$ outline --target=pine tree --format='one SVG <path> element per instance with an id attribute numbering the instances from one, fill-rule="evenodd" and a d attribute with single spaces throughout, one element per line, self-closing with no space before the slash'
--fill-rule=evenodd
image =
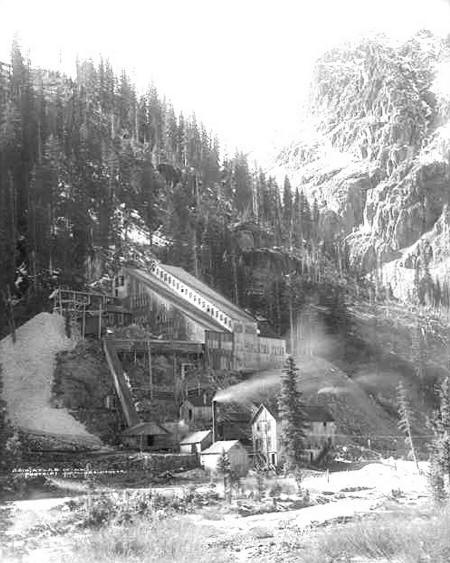
<path id="1" fill-rule="evenodd" d="M 295 194 L 293 208 L 293 236 L 294 244 L 297 248 L 301 248 L 303 243 L 304 235 L 304 230 L 303 219 L 301 209 L 301 202 L 300 193 L 297 187 Z"/>
<path id="2" fill-rule="evenodd" d="M 283 195 L 283 225 L 287 240 L 289 246 L 292 246 L 293 230 L 293 200 L 291 184 L 287 175 L 284 180 Z"/>
<path id="3" fill-rule="evenodd" d="M 281 440 L 286 461 L 287 468 L 296 471 L 304 464 L 304 455 L 305 449 L 306 431 L 308 424 L 304 411 L 301 392 L 297 389 L 297 374 L 298 370 L 293 359 L 290 355 L 287 360 L 284 370 L 284 374 L 282 378 L 280 394 L 278 399 L 279 411 L 279 415 L 281 423 Z"/>
<path id="4" fill-rule="evenodd" d="M 397 399 L 399 419 L 398 425 L 401 431 L 405 434 L 406 440 L 410 448 L 412 456 L 417 468 L 419 469 L 415 448 L 412 436 L 412 430 L 413 414 L 406 390 L 401 380 L 397 387 Z"/>
<path id="5" fill-rule="evenodd" d="M 435 499 L 439 501 L 449 498 L 450 492 L 450 383 L 448 376 L 441 384 L 438 389 L 439 399 L 439 408 L 429 423 L 434 435 L 431 445 L 430 467 L 429 480 Z"/>
<path id="6" fill-rule="evenodd" d="M 320 213 L 318 203 L 316 198 L 315 197 L 313 201 L 312 216 L 311 215 L 312 223 L 312 232 L 313 238 L 316 242 L 319 238 L 319 229 Z"/>
<path id="7" fill-rule="evenodd" d="M 301 221 L 304 237 L 306 240 L 310 240 L 312 235 L 312 222 L 311 211 L 308 199 L 301 190 L 300 195 L 300 207 Z"/>

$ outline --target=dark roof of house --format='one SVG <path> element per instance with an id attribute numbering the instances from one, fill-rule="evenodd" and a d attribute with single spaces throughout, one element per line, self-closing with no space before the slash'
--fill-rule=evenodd
<path id="1" fill-rule="evenodd" d="M 154 422 L 149 422 L 141 422 L 136 425 L 125 430 L 122 434 L 124 436 L 130 436 L 153 435 L 166 435 L 170 433 L 160 425 Z"/>
<path id="2" fill-rule="evenodd" d="M 211 407 L 212 403 L 211 399 L 207 396 L 205 400 L 204 401 L 203 394 L 201 395 L 188 395 L 188 396 L 185 400 L 185 401 L 189 401 L 194 407 Z"/>
<path id="3" fill-rule="evenodd" d="M 209 315 L 196 307 L 172 291 L 165 285 L 159 281 L 157 277 L 147 273 L 145 271 L 132 268 L 127 268 L 127 272 L 138 279 L 145 284 L 150 286 L 159 293 L 169 300 L 173 305 L 175 307 L 183 312 L 188 317 L 202 325 L 208 330 L 224 332 L 229 332 L 229 331 Z"/>
<path id="4" fill-rule="evenodd" d="M 181 267 L 164 264 L 161 264 L 161 267 L 171 273 L 175 277 L 203 295 L 204 297 L 214 301 L 230 318 L 243 322 L 255 322 L 255 319 L 245 311 L 233 303 L 224 296 L 204 283 L 200 280 L 187 272 Z"/>
<path id="5" fill-rule="evenodd" d="M 330 422 L 335 421 L 333 417 L 326 408 L 318 405 L 303 405 L 303 411 L 310 422 Z M 257 410 L 253 415 L 251 419 L 252 423 L 261 411 L 262 408 L 266 408 L 275 419 L 279 419 L 279 413 L 277 401 L 273 400 L 265 403 L 262 403 Z"/>

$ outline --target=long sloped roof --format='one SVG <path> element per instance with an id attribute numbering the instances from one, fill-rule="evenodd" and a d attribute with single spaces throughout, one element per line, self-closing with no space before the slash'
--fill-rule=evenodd
<path id="1" fill-rule="evenodd" d="M 239 440 L 229 440 L 225 441 L 218 441 L 214 443 L 208 448 L 203 451 L 202 454 L 220 454 L 228 452 L 231 448 L 238 444 L 240 444 Z"/>
<path id="2" fill-rule="evenodd" d="M 202 431 L 197 431 L 187 436 L 182 440 L 180 441 L 180 445 L 186 445 L 198 443 L 202 441 L 206 438 L 207 438 L 210 433 L 211 435 L 211 430 L 206 430 Z"/>
<path id="3" fill-rule="evenodd" d="M 131 268 L 127 268 L 127 271 L 144 283 L 155 289 L 188 317 L 204 326 L 208 330 L 224 332 L 229 332 L 227 329 L 210 316 L 179 296 L 162 283 L 154 276 L 142 270 Z"/>
<path id="4" fill-rule="evenodd" d="M 125 430 L 122 434 L 124 436 L 129 436 L 152 435 L 167 435 L 170 433 L 157 423 L 151 421 L 149 422 L 142 422 L 132 427 Z"/>
<path id="5" fill-rule="evenodd" d="M 214 301 L 228 316 L 235 320 L 239 320 L 242 322 L 256 322 L 254 318 L 229 300 L 224 296 L 207 285 L 194 276 L 190 274 L 181 267 L 164 264 L 161 264 L 161 267 L 188 285 L 193 289 L 201 293 L 204 297 Z"/>

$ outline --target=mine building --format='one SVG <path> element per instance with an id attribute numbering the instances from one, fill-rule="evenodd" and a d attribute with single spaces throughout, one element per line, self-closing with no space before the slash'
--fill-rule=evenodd
<path id="1" fill-rule="evenodd" d="M 214 369 L 254 371 L 283 365 L 286 353 L 285 343 L 283 339 L 260 336 L 256 319 L 222 295 L 182 268 L 153 261 L 147 270 L 130 266 L 122 268 L 115 280 L 114 296 L 122 301 L 124 308 L 132 313 L 134 322 L 162 338 L 176 340 L 195 341 L 203 344 L 208 362 Z"/>
<path id="2" fill-rule="evenodd" d="M 112 296 L 102 293 L 78 291 L 60 288 L 52 294 L 53 311 L 65 316 L 69 336 L 78 338 L 93 337 L 101 340 L 106 360 L 118 399 L 117 403 L 123 423 L 122 442 L 128 446 L 143 449 L 174 449 L 182 437 L 177 429 L 169 431 L 169 425 L 177 423 L 180 415 L 188 431 L 210 429 L 212 420 L 212 399 L 215 392 L 207 375 L 210 371 L 240 371 L 243 375 L 282 367 L 286 354 L 285 340 L 270 335 L 264 322 L 260 329 L 257 319 L 203 282 L 180 267 L 162 264 L 154 259 L 146 268 L 131 262 L 121 268 L 114 280 Z M 232 420 L 226 420 L 222 425 L 222 439 L 232 438 L 239 424 Z M 241 435 L 245 445 L 252 444 L 248 436 Z M 104 398 L 111 409 L 113 404 L 112 397 Z"/>

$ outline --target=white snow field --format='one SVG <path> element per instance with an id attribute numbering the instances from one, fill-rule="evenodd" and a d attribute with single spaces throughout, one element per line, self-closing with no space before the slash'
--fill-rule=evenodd
<path id="1" fill-rule="evenodd" d="M 83 424 L 79 422 L 64 408 L 52 408 L 50 401 L 55 359 L 58 352 L 72 348 L 74 344 L 65 334 L 63 317 L 56 314 L 40 313 L 16 330 L 17 337 L 16 342 L 9 336 L 0 341 L 0 366 L 3 385 L 3 398 L 6 402 L 8 416 L 14 426 L 33 433 L 58 435 L 67 439 L 92 445 L 101 445 L 100 439 L 87 432 Z"/>

